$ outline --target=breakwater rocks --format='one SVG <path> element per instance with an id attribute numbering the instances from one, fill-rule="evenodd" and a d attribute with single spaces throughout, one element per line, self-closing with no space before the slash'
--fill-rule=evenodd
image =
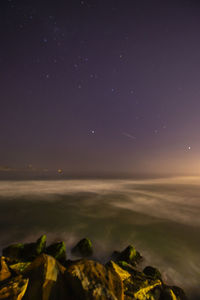
<path id="1" fill-rule="evenodd" d="M 111 259 L 104 265 L 93 259 L 93 247 L 91 241 L 85 238 L 78 242 L 71 250 L 72 254 L 80 259 L 74 260 L 69 260 L 66 256 L 66 250 L 64 242 L 59 242 L 46 246 L 46 236 L 42 235 L 36 242 L 27 244 L 13 244 L 3 249 L 0 259 L 0 299 L 9 300 L 88 300 L 96 299 L 101 300 L 147 300 L 185 300 L 187 299 L 182 289 L 174 286 L 168 286 L 163 282 L 161 273 L 155 268 L 151 266 L 146 266 L 142 272 L 138 270 L 137 266 L 142 261 L 142 257 L 138 251 L 131 245 L 121 252 L 113 252 Z"/>

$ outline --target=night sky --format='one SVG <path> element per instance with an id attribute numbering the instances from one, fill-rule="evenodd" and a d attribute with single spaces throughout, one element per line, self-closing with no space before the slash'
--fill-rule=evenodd
<path id="1" fill-rule="evenodd" d="M 11 171 L 17 172 L 27 168 L 32 171 L 39 170 L 53 172 L 60 168 L 67 174 L 113 174 L 117 176 L 124 174 L 189 174 L 200 174 L 200 1 L 110 0 L 61 0 L 57 1 L 15 0 L 1 0 L 0 7 L 0 170 L 5 173 Z"/>

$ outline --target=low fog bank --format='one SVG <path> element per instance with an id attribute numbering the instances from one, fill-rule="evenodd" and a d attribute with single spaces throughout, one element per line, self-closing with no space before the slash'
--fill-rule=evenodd
<path id="1" fill-rule="evenodd" d="M 137 180 L 80 180 L 34 181 L 0 181 L 0 248 L 10 243 L 21 241 L 30 241 L 36 239 L 40 234 L 47 233 L 49 243 L 58 239 L 64 239 L 68 250 L 80 238 L 88 236 L 93 240 L 97 257 L 101 260 L 106 259 L 113 250 L 120 250 L 131 243 L 145 256 L 144 265 L 150 264 L 158 267 L 164 275 L 165 279 L 169 282 L 183 287 L 190 296 L 190 299 L 195 299 L 194 294 L 200 300 L 200 262 L 199 258 L 200 248 L 199 234 L 200 230 L 200 203 L 199 199 L 200 193 L 200 177 L 195 177 L 181 178 Z"/>

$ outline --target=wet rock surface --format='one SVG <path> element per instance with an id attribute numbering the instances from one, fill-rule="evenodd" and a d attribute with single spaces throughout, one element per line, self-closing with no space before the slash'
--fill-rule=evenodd
<path id="1" fill-rule="evenodd" d="M 46 247 L 46 236 L 43 235 L 35 242 L 27 244 L 13 244 L 3 249 L 0 259 L 0 299 L 9 300 L 91 300 L 95 299 L 100 300 L 167 300 L 187 300 L 185 293 L 181 288 L 174 286 L 168 286 L 163 282 L 161 272 L 152 266 L 146 266 L 143 271 L 138 269 L 138 265 L 142 259 L 142 257 L 131 244 L 121 252 L 115 251 L 110 260 L 104 265 L 97 261 L 85 258 L 92 255 L 94 250 L 90 239 L 81 239 L 71 251 L 73 254 L 84 258 L 77 260 L 67 260 L 65 242 L 58 242 Z"/>
<path id="2" fill-rule="evenodd" d="M 85 238 L 81 240 L 72 248 L 71 253 L 75 256 L 85 257 L 89 257 L 92 256 L 93 252 L 93 249 L 91 241 L 87 238 Z"/>

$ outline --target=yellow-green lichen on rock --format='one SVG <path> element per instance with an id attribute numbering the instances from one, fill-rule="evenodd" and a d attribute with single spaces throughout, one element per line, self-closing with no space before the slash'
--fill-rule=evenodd
<path id="1" fill-rule="evenodd" d="M 58 242 L 53 244 L 52 244 L 46 248 L 45 253 L 52 256 L 57 260 L 61 262 L 64 262 L 66 259 L 66 247 L 64 242 Z"/>
<path id="2" fill-rule="evenodd" d="M 118 261 L 123 261 L 134 266 L 140 262 L 141 262 L 142 258 L 142 257 L 138 251 L 131 245 L 127 246 L 122 252 L 114 251 L 113 256 L 113 260 L 117 262 Z"/>
<path id="3" fill-rule="evenodd" d="M 114 300 L 123 300 L 124 298 L 123 287 L 123 283 L 120 277 L 115 271 L 109 270 L 101 264 L 95 261 L 83 259 L 73 263 L 70 267 L 66 269 L 66 281 L 68 285 L 72 295 L 73 295 L 74 299 L 85 299 L 90 300 L 88 299 L 107 300 L 107 299 Z"/>
<path id="4" fill-rule="evenodd" d="M 0 257 L 0 282 L 1 282 L 9 278 L 10 276 L 11 278 L 11 273 L 7 264 L 5 260 L 5 257 Z"/>
<path id="5" fill-rule="evenodd" d="M 162 288 L 162 282 L 159 280 L 153 280 L 149 279 L 141 272 L 137 271 L 137 273 L 136 273 L 127 279 L 123 281 L 124 287 L 124 294 L 128 296 L 138 300 L 155 299 L 155 295 L 154 290 L 158 288 Z M 157 290 L 155 294 L 158 294 Z"/>
<path id="6" fill-rule="evenodd" d="M 48 300 L 53 299 L 57 300 L 68 299 L 67 292 L 65 285 L 64 278 L 65 267 L 64 267 L 54 258 L 50 256 L 42 253 L 39 257 L 34 260 L 24 272 L 24 276 L 29 277 L 29 284 L 26 292 L 24 296 L 23 300 Z"/>
<path id="7" fill-rule="evenodd" d="M 6 282 L 4 285 L 0 285 L 0 299 L 7 300 L 21 300 L 23 297 L 26 291 L 28 285 L 29 279 L 25 278 L 24 279 L 21 275 L 16 277 L 15 277 Z"/>
<path id="8" fill-rule="evenodd" d="M 152 284 L 148 284 L 146 287 L 141 288 L 135 293 L 134 294 L 134 298 L 138 300 L 143 300 L 152 299 L 154 297 L 153 292 L 157 287 L 161 286 L 161 281 L 158 280 L 158 281 Z"/>
<path id="9" fill-rule="evenodd" d="M 75 260 L 66 260 L 66 251 L 64 242 L 60 242 L 52 244 L 46 248 L 46 236 L 42 235 L 35 243 L 21 244 L 15 244 L 3 249 L 3 253 L 8 257 L 0 256 L 0 300 L 41 300 L 188 300 L 184 292 L 181 288 L 174 286 L 167 286 L 163 281 L 160 272 L 155 267 L 148 266 L 141 272 L 137 265 L 142 256 L 130 245 L 121 252 L 114 251 L 115 257 L 104 265 L 94 260 L 85 259 Z M 92 245 L 89 239 L 82 239 L 77 245 L 78 255 L 86 256 L 91 253 Z"/>
<path id="10" fill-rule="evenodd" d="M 93 253 L 93 248 L 91 240 L 87 238 L 85 238 L 81 240 L 72 248 L 71 253 L 75 256 L 84 257 L 88 257 L 92 255 Z"/>
<path id="11" fill-rule="evenodd" d="M 18 263 L 9 265 L 9 268 L 15 272 L 15 273 L 19 274 L 23 273 L 26 269 L 31 263 L 32 262 L 20 262 Z"/>
<path id="12" fill-rule="evenodd" d="M 131 277 L 131 274 L 128 272 L 124 270 L 117 264 L 111 260 L 112 261 L 110 261 L 106 264 L 106 268 L 111 270 L 117 273 L 121 279 L 123 281 Z"/>

